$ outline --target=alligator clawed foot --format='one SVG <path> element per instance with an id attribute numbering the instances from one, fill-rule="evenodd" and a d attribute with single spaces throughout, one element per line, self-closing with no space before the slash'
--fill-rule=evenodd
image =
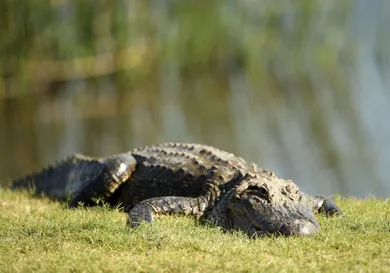
<path id="1" fill-rule="evenodd" d="M 328 216 L 333 216 L 335 215 L 340 216 L 344 216 L 343 212 L 339 209 L 335 203 L 327 199 L 324 199 L 323 201 L 322 199 L 318 205 L 318 211 L 319 213 L 323 213 Z"/>

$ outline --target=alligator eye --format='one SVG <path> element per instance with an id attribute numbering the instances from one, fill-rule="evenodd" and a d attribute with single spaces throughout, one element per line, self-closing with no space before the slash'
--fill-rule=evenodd
<path id="1" fill-rule="evenodd" d="M 261 187 L 255 186 L 250 186 L 249 188 L 248 186 L 247 192 L 258 195 L 259 196 L 265 199 L 267 199 L 269 195 L 268 189 L 264 186 L 259 186 Z"/>
<path id="2" fill-rule="evenodd" d="M 267 198 L 268 198 L 269 193 L 267 188 L 266 188 L 262 186 L 261 188 L 260 186 L 259 193 L 260 193 L 262 197 Z"/>

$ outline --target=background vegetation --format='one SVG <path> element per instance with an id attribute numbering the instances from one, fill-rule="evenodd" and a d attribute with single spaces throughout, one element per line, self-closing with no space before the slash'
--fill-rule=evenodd
<path id="1" fill-rule="evenodd" d="M 104 155 L 124 151 L 142 145 L 165 141 L 191 141 L 213 145 L 232 152 L 273 170 L 280 176 L 292 178 L 308 193 L 388 196 L 390 192 L 390 145 L 389 92 L 390 2 L 385 0 L 339 1 L 335 0 L 263 1 L 242 0 L 232 1 L 208 0 L 180 1 L 134 0 L 128 1 L 78 0 L 2 0 L 0 5 L 0 172 L 2 183 L 76 151 L 94 155 Z"/>

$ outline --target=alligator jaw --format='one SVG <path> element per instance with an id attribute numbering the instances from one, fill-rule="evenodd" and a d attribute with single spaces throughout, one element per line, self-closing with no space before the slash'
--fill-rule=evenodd
<path id="1" fill-rule="evenodd" d="M 277 230 L 269 231 L 265 230 L 262 228 L 252 223 L 250 227 L 247 232 L 248 234 L 252 234 L 256 236 L 272 235 L 289 236 L 310 236 L 315 234 L 319 232 L 321 228 L 320 228 L 319 224 L 308 221 L 294 220 L 290 222 L 282 224 Z"/>
<path id="2" fill-rule="evenodd" d="M 279 229 L 279 231 L 282 235 L 289 236 L 299 236 L 304 235 L 302 236 L 312 235 L 318 233 L 320 230 L 320 226 L 317 224 L 307 221 L 303 222 L 299 220 L 295 220 L 287 224 L 283 224 Z"/>

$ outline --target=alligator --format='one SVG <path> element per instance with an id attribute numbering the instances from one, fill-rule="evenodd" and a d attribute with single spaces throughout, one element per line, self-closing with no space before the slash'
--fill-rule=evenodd
<path id="1" fill-rule="evenodd" d="M 296 184 L 291 181 L 279 178 L 271 171 L 258 168 L 256 164 L 250 163 L 235 155 L 207 145 L 179 143 L 166 143 L 152 146 L 147 146 L 124 153 L 101 158 L 96 158 L 78 154 L 70 156 L 52 166 L 48 166 L 39 172 L 14 180 L 11 185 L 11 189 L 31 189 L 36 196 L 44 196 L 67 203 L 70 208 L 82 205 L 97 205 L 99 199 L 112 206 L 122 205 L 124 210 L 128 215 L 128 224 L 132 227 L 137 227 L 143 222 L 152 222 L 157 216 L 174 214 L 191 215 L 203 223 L 211 223 L 225 231 L 240 230 L 253 237 L 269 234 L 289 236 L 294 235 L 311 235 L 320 231 L 320 226 L 313 213 L 318 212 L 327 215 L 343 215 L 342 211 L 330 200 L 321 196 L 311 196 L 300 191 Z"/>

